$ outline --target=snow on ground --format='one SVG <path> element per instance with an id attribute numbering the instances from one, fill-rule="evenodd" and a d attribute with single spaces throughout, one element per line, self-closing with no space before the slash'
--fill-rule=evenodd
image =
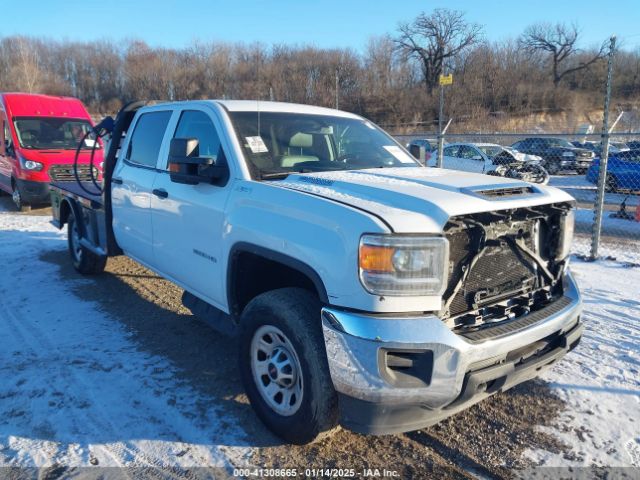
<path id="1" fill-rule="evenodd" d="M 209 399 L 204 403 L 188 386 L 179 382 L 172 366 L 167 360 L 141 351 L 121 325 L 100 311 L 92 302 L 79 299 L 72 291 L 88 287 L 85 279 L 59 281 L 58 267 L 39 259 L 43 252 L 66 249 L 66 237 L 49 224 L 49 217 L 20 215 L 4 211 L 0 213 L 0 436 L 0 466 L 116 466 L 175 467 L 210 466 L 228 471 L 234 465 L 241 465 L 250 453 L 243 430 L 224 421 L 224 411 Z"/>
<path id="2" fill-rule="evenodd" d="M 631 239 L 635 238 L 640 240 L 640 222 L 633 220 L 627 220 L 619 218 L 611 217 L 611 211 L 605 211 L 602 220 L 602 229 L 601 231 L 603 235 L 623 236 Z M 578 208 L 576 211 L 576 224 L 578 228 L 586 228 L 589 233 L 594 222 L 594 212 L 590 209 Z M 628 212 L 634 214 L 634 211 Z"/>
<path id="3" fill-rule="evenodd" d="M 245 464 L 252 451 L 243 428 L 225 421 L 224 402 L 201 398 L 187 383 L 180 381 L 170 360 L 144 352 L 118 321 L 111 319 L 90 301 L 81 299 L 73 292 L 92 284 L 87 280 L 66 278 L 61 282 L 57 266 L 41 260 L 43 252 L 65 250 L 66 237 L 48 224 L 49 217 L 20 215 L 6 211 L 0 211 L 0 383 L 0 466 L 63 466 L 118 465 L 187 467 L 205 465 L 226 468 Z M 628 268 L 617 262 L 584 263 L 574 259 L 573 266 L 584 295 L 586 331 L 581 345 L 544 376 L 568 406 L 555 426 L 544 429 L 571 446 L 569 454 L 554 454 L 544 451 L 528 451 L 525 455 L 548 466 L 587 465 L 640 465 L 640 268 Z"/>
<path id="4" fill-rule="evenodd" d="M 544 451 L 528 451 L 527 456 L 547 466 L 640 466 L 640 268 L 630 268 L 616 262 L 605 261 L 594 263 L 574 261 L 572 267 L 582 291 L 584 302 L 584 313 L 582 318 L 586 328 L 581 344 L 543 377 L 568 405 L 556 427 L 545 429 L 571 446 L 571 455 L 552 454 Z"/>

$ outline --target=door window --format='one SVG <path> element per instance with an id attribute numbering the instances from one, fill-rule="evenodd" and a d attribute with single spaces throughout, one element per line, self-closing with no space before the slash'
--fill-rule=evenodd
<path id="1" fill-rule="evenodd" d="M 213 158 L 218 165 L 225 161 L 223 152 L 219 136 L 211 119 L 207 114 L 201 111 L 189 110 L 182 112 L 173 138 L 196 138 L 199 142 L 199 156 L 204 157 Z"/>
<path id="2" fill-rule="evenodd" d="M 640 153 L 639 149 L 634 151 L 628 151 L 622 152 L 618 155 L 620 159 L 627 162 L 636 163 L 640 163 Z"/>
<path id="3" fill-rule="evenodd" d="M 460 147 L 460 151 L 458 156 L 465 159 L 473 159 L 474 156 L 478 156 L 479 154 L 472 147 L 465 145 L 464 145 Z"/>
<path id="4" fill-rule="evenodd" d="M 447 147 L 443 150 L 443 154 L 444 156 L 453 157 L 457 157 L 459 156 L 458 152 L 460 147 L 456 146 L 449 146 L 451 147 Z"/>
<path id="5" fill-rule="evenodd" d="M 168 123 L 172 113 L 171 111 L 158 111 L 142 114 L 138 119 L 129 144 L 126 159 L 131 162 L 138 165 L 155 168 L 166 129 Z"/>
<path id="6" fill-rule="evenodd" d="M 7 150 L 10 150 L 12 147 L 12 139 L 11 132 L 9 131 L 7 119 L 3 118 L 2 121 L 2 139 L 3 149 L 5 150 L 5 154 L 8 154 Z"/>
<path id="7" fill-rule="evenodd" d="M 4 118 L 0 115 L 0 155 L 4 155 L 5 153 L 6 144 L 5 141 L 6 136 L 5 138 L 6 133 L 4 128 L 5 122 Z"/>

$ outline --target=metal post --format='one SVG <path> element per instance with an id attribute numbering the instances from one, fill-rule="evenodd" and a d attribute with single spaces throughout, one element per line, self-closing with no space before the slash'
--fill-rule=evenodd
<path id="1" fill-rule="evenodd" d="M 608 63 L 606 89 L 604 107 L 602 133 L 602 153 L 599 166 L 599 174 L 596 199 L 594 207 L 594 218 L 590 259 L 595 261 L 598 257 L 598 252 L 601 234 L 602 219 L 604 206 L 609 146 L 610 131 L 608 126 L 612 76 L 613 60 L 615 50 L 616 36 L 610 37 L 610 45 L 608 57 Z"/>
<path id="2" fill-rule="evenodd" d="M 438 120 L 438 147 L 436 167 L 442 168 L 443 164 L 443 150 L 444 136 L 442 126 L 443 119 L 444 99 L 444 87 L 441 82 L 440 87 L 439 115 Z"/>
<path id="3" fill-rule="evenodd" d="M 337 67 L 335 70 L 335 109 L 338 110 L 339 108 L 339 70 Z"/>

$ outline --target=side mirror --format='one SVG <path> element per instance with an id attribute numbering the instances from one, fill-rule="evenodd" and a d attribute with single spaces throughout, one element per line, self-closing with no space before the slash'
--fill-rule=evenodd
<path id="1" fill-rule="evenodd" d="M 415 158 L 424 164 L 426 160 L 426 151 L 424 147 L 413 144 L 412 143 L 409 147 L 409 151 L 412 155 Z"/>
<path id="2" fill-rule="evenodd" d="M 15 157 L 15 151 L 13 146 L 9 140 L 5 139 L 5 153 L 6 155 L 11 157 Z"/>
<path id="3" fill-rule="evenodd" d="M 171 181 L 177 183 L 195 185 L 204 182 L 213 184 L 224 179 L 228 176 L 228 167 L 225 165 L 216 165 L 215 160 L 209 157 L 199 157 L 199 141 L 195 138 L 173 138 L 170 144 L 168 163 Z"/>
<path id="4" fill-rule="evenodd" d="M 471 158 L 474 160 L 480 161 L 483 160 L 483 157 L 479 155 L 475 155 Z"/>

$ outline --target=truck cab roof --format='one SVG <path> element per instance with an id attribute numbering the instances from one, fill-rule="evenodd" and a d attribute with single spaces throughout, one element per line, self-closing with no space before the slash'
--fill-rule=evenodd
<path id="1" fill-rule="evenodd" d="M 362 118 L 355 114 L 339 110 L 328 108 L 302 104 L 255 100 L 231 100 L 209 99 L 205 100 L 191 100 L 175 102 L 167 102 L 151 103 L 140 110 L 157 109 L 164 107 L 182 107 L 186 105 L 205 104 L 216 104 L 221 106 L 229 112 L 271 112 L 294 113 L 322 115 L 328 115 L 337 117 L 358 119 Z"/>
<path id="2" fill-rule="evenodd" d="M 250 100 L 215 100 L 215 102 L 221 105 L 229 111 L 235 112 L 248 111 L 259 111 L 278 112 L 297 113 L 338 116 L 348 118 L 361 118 L 356 115 L 348 112 L 322 107 L 300 104 L 281 102 Z"/>

